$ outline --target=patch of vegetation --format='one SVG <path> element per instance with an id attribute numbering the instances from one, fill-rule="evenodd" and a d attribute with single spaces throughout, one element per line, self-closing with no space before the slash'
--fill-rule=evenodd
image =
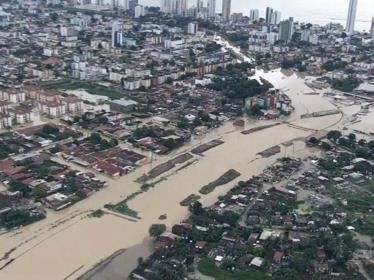
<path id="1" fill-rule="evenodd" d="M 44 217 L 39 216 L 31 215 L 29 211 L 25 210 L 17 209 L 12 209 L 6 213 L 2 215 L 2 218 L 0 223 L 0 227 L 5 227 L 6 229 L 10 229 L 15 228 L 20 226 L 24 226 L 32 223 Z"/>
<path id="2" fill-rule="evenodd" d="M 138 216 L 138 212 L 130 208 L 129 207 L 126 202 L 125 204 L 123 201 L 116 204 L 106 204 L 104 207 L 112 211 L 138 219 L 142 219 Z"/>
<path id="3" fill-rule="evenodd" d="M 98 209 L 94 211 L 87 216 L 95 218 L 100 218 L 104 215 L 104 211 L 100 209 Z"/>
<path id="4" fill-rule="evenodd" d="M 15 181 L 13 181 L 9 183 L 9 189 L 14 192 L 18 191 L 22 193 L 24 197 L 25 196 L 31 191 L 31 190 L 28 185 L 25 184 L 21 182 Z"/>
<path id="5" fill-rule="evenodd" d="M 214 181 L 202 187 L 199 191 L 200 193 L 205 195 L 211 192 L 213 192 L 216 187 L 226 184 L 233 180 L 241 175 L 240 173 L 233 169 L 227 170 L 224 174 Z"/>
<path id="6" fill-rule="evenodd" d="M 331 83 L 333 88 L 344 92 L 352 92 L 360 83 L 360 81 L 358 79 L 354 78 L 348 78 L 344 79 L 333 79 Z"/>
<path id="7" fill-rule="evenodd" d="M 237 32 L 233 33 L 226 33 L 225 36 L 228 40 L 236 45 L 240 46 L 241 48 L 248 49 L 248 34 L 246 34 L 246 32 L 241 33 Z"/>
<path id="8" fill-rule="evenodd" d="M 6 142 L 1 142 L 0 145 L 0 160 L 7 158 L 10 155 L 18 152 L 18 149 L 16 147 L 12 147 L 15 146 L 10 144 L 12 143 Z"/>
<path id="9" fill-rule="evenodd" d="M 182 201 L 181 200 L 180 205 L 185 207 L 188 206 L 189 206 L 197 201 L 201 198 L 201 196 L 194 194 L 192 194 L 190 195 Z"/>
<path id="10" fill-rule="evenodd" d="M 329 60 L 323 64 L 323 68 L 328 71 L 332 71 L 340 69 L 344 69 L 348 64 L 347 62 L 344 62 L 340 60 Z"/>
<path id="11" fill-rule="evenodd" d="M 56 162 L 50 160 L 46 160 L 41 162 L 37 162 L 27 166 L 37 178 L 42 179 L 48 179 L 55 174 L 66 169 L 66 166 L 64 166 Z"/>
<path id="12" fill-rule="evenodd" d="M 252 65 L 249 63 L 243 63 L 238 65 L 231 65 L 226 68 L 219 71 L 215 73 L 218 77 L 214 79 L 212 84 L 208 87 L 214 90 L 222 91 L 226 97 L 234 99 L 244 99 L 248 97 L 252 97 L 258 95 L 267 91 L 274 86 L 271 83 L 261 77 L 260 81 L 253 79 L 249 79 L 246 71 L 252 69 Z"/>
<path id="13" fill-rule="evenodd" d="M 42 137 L 42 138 L 54 141 L 58 141 L 66 139 L 70 137 L 72 137 L 76 136 L 76 132 L 75 134 L 73 131 L 66 129 L 62 132 L 57 127 L 47 124 L 46 125 L 42 127 L 40 131 L 36 132 L 36 135 Z"/>
<path id="14" fill-rule="evenodd" d="M 297 210 L 296 208 L 296 212 L 300 215 L 304 215 L 313 213 L 313 210 L 311 206 L 307 203 L 301 203 L 300 205 L 299 203 Z"/>
<path id="15" fill-rule="evenodd" d="M 152 224 L 149 229 L 149 233 L 151 237 L 158 237 L 166 231 L 166 225 L 162 224 Z"/>
<path id="16" fill-rule="evenodd" d="M 270 277 L 263 272 L 261 271 L 256 270 L 252 270 L 237 272 L 233 272 L 222 269 L 217 267 L 213 261 L 206 258 L 203 258 L 198 264 L 198 269 L 202 274 L 215 278 L 215 280 L 263 280 L 270 279 Z"/>
<path id="17" fill-rule="evenodd" d="M 83 89 L 91 94 L 96 95 L 105 96 L 111 99 L 119 99 L 123 97 L 123 96 L 119 91 L 112 87 L 108 87 L 89 81 L 62 80 L 56 80 L 58 81 L 39 82 L 39 86 L 45 89 L 50 90 L 72 90 Z"/>
<path id="18" fill-rule="evenodd" d="M 92 133 L 89 138 L 90 143 L 95 146 L 99 146 L 100 148 L 100 150 L 105 150 L 114 147 L 118 145 L 118 140 L 114 138 L 110 139 L 110 141 L 109 141 L 101 136 L 100 134 L 95 132 L 96 133 Z"/>
<path id="19" fill-rule="evenodd" d="M 205 51 L 209 53 L 218 51 L 220 50 L 222 46 L 213 41 L 214 42 L 211 42 L 207 43 L 205 47 Z"/>

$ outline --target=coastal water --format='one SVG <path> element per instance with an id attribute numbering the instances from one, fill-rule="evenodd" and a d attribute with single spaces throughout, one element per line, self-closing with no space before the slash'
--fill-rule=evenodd
<path id="1" fill-rule="evenodd" d="M 337 22 L 345 26 L 348 8 L 349 0 L 276 0 L 232 0 L 232 12 L 240 12 L 248 16 L 250 9 L 260 9 L 260 17 L 265 17 L 265 11 L 268 6 L 278 10 L 282 12 L 282 18 L 294 17 L 297 21 L 304 22 L 310 22 L 316 24 L 324 25 L 330 22 Z M 374 14 L 374 0 L 359 0 L 358 3 L 355 29 L 361 31 L 366 30 L 366 31 L 370 30 L 371 19 Z M 160 0 L 139 0 L 140 4 L 151 6 L 160 6 Z M 221 0 L 217 0 L 217 12 L 220 12 L 221 6 Z M 196 0 L 189 0 L 189 6 L 196 5 Z"/>

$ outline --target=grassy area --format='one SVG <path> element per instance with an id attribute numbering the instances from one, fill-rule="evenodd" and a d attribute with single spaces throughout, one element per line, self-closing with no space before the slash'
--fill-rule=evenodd
<path id="1" fill-rule="evenodd" d="M 201 198 L 201 196 L 194 194 L 192 194 L 190 195 L 182 201 L 180 203 L 181 206 L 188 206 L 197 201 Z"/>
<path id="2" fill-rule="evenodd" d="M 213 277 L 217 280 L 266 280 L 271 278 L 264 273 L 265 272 L 255 270 L 251 270 L 243 272 L 231 272 L 221 269 L 216 266 L 214 262 L 208 259 L 203 259 L 199 262 L 198 266 L 198 270 L 204 275 L 208 276 Z"/>
<path id="3" fill-rule="evenodd" d="M 139 215 L 138 217 L 138 212 L 128 207 L 127 203 L 123 202 L 120 202 L 116 204 L 106 204 L 104 207 L 112 211 L 132 217 L 138 219 L 140 219 Z"/>
<path id="4" fill-rule="evenodd" d="M 374 238 L 374 217 L 373 215 L 370 215 L 366 216 L 357 220 L 356 221 L 356 222 L 351 225 L 354 226 L 356 231 L 361 234 L 370 236 L 370 237 Z"/>
<path id="5" fill-rule="evenodd" d="M 240 173 L 233 169 L 231 169 L 227 171 L 215 181 L 208 184 L 202 187 L 199 191 L 200 193 L 205 195 L 211 192 L 213 192 L 216 187 L 223 185 L 227 183 L 228 183 L 236 178 L 241 175 Z"/>
<path id="6" fill-rule="evenodd" d="M 311 207 L 308 203 L 301 203 L 303 204 L 299 204 L 297 210 L 296 208 L 296 212 L 300 215 L 305 215 L 313 213 L 313 209 Z"/>
<path id="7" fill-rule="evenodd" d="M 123 96 L 119 91 L 112 87 L 108 87 L 101 85 L 95 83 L 90 81 L 67 80 L 56 80 L 58 81 L 39 82 L 39 86 L 47 90 L 70 90 L 83 89 L 90 93 L 94 95 L 106 96 L 111 99 L 119 99 L 123 97 Z"/>
<path id="8" fill-rule="evenodd" d="M 369 191 L 374 194 L 374 181 L 369 181 L 368 183 L 363 186 L 363 187 Z"/>

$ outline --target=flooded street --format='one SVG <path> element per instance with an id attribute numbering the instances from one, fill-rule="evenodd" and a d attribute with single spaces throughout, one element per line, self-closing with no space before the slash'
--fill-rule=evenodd
<path id="1" fill-rule="evenodd" d="M 152 164 L 147 164 L 129 175 L 116 179 L 106 178 L 110 186 L 67 209 L 57 212 L 49 211 L 46 219 L 21 229 L 0 235 L 0 257 L 11 251 L 8 258 L 0 261 L 0 268 L 11 259 L 15 260 L 0 271 L 0 280 L 38 280 L 45 279 L 51 280 L 74 279 L 90 269 L 97 263 L 121 249 L 135 248 L 140 244 L 147 244 L 149 226 L 154 223 L 160 223 L 158 217 L 163 214 L 167 214 L 167 219 L 161 222 L 169 226 L 179 222 L 188 214 L 188 209 L 178 204 L 191 193 L 197 193 L 201 187 L 215 180 L 230 168 L 239 171 L 242 175 L 228 184 L 217 188 L 211 193 L 202 197 L 201 202 L 207 205 L 213 203 L 219 195 L 224 194 L 238 182 L 259 173 L 278 158 L 286 155 L 300 157 L 305 157 L 314 151 L 306 149 L 303 141 L 296 141 L 290 146 L 281 145 L 281 152 L 269 158 L 262 158 L 256 154 L 275 145 L 289 141 L 306 137 L 313 133 L 311 130 L 318 130 L 343 125 L 344 120 L 360 108 L 355 108 L 345 115 L 339 114 L 316 118 L 300 119 L 300 115 L 323 110 L 337 109 L 328 99 L 320 95 L 304 95 L 312 90 L 304 85 L 304 79 L 295 74 L 283 73 L 278 70 L 266 73 L 260 70 L 255 76 L 261 76 L 273 83 L 275 87 L 280 88 L 292 99 L 295 110 L 288 120 L 295 126 L 291 127 L 286 123 L 246 135 L 241 134 L 239 129 L 228 123 L 204 136 L 193 139 L 192 143 L 180 149 L 179 153 L 189 150 L 194 146 L 216 138 L 222 139 L 225 143 L 208 151 L 202 156 L 196 156 L 197 161 L 180 171 L 172 170 L 167 175 L 167 180 L 162 181 L 148 191 L 136 197 L 128 203 L 129 207 L 139 212 L 140 220 L 134 223 L 122 217 L 106 214 L 100 218 L 87 218 L 88 211 L 103 208 L 105 204 L 119 202 L 129 195 L 139 190 L 140 184 L 133 182 L 139 177 L 150 170 Z M 102 274 L 101 279 L 125 279 L 123 271 L 130 271 L 132 266 L 136 266 L 137 254 L 126 254 L 111 265 L 111 273 L 109 278 Z M 270 123 L 273 121 L 248 121 L 245 129 Z M 170 155 L 157 158 L 153 165 L 169 160 Z M 147 254 L 144 246 L 134 250 Z M 129 264 L 127 270 L 117 269 L 125 264 Z"/>

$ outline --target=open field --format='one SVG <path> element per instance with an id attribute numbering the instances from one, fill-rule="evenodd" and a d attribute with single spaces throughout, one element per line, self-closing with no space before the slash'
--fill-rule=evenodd
<path id="1" fill-rule="evenodd" d="M 113 100 L 115 99 L 119 99 L 123 97 L 121 93 L 116 89 L 112 87 L 108 87 L 95 83 L 89 81 L 71 80 L 59 80 L 57 81 L 39 82 L 39 86 L 47 90 L 59 90 L 57 91 L 72 90 L 83 89 L 90 93 L 90 94 L 97 95 L 105 96 Z"/>

